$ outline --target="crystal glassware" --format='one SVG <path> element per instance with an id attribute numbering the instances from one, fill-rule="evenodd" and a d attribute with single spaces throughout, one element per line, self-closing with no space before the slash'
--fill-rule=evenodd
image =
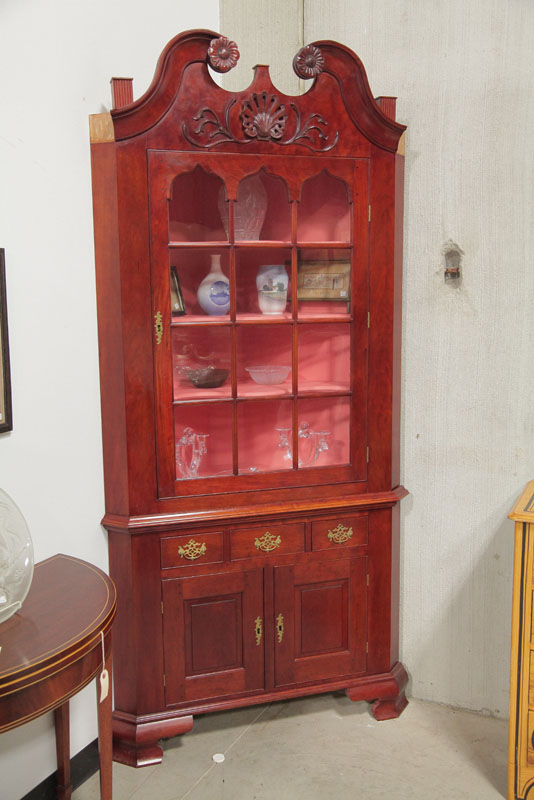
<path id="1" fill-rule="evenodd" d="M 197 433 L 190 427 L 186 427 L 182 436 L 177 443 L 175 448 L 176 462 L 181 473 L 184 478 L 197 478 L 199 469 L 203 456 L 207 454 L 207 439 L 210 434 Z"/>
<path id="2" fill-rule="evenodd" d="M 298 433 L 299 442 L 298 445 L 298 467 L 312 466 L 317 460 L 322 452 L 328 451 L 329 447 L 327 438 L 330 434 L 330 431 L 313 431 L 308 423 L 303 421 L 299 426 Z M 292 461 L 291 428 L 283 427 L 277 427 L 276 430 L 279 434 L 278 447 L 284 451 L 284 459 Z"/>
<path id="3" fill-rule="evenodd" d="M 34 565 L 33 546 L 28 526 L 22 514 L 14 502 L 4 491 L 0 489 L 0 623 L 8 619 L 21 608 L 31 586 Z"/>

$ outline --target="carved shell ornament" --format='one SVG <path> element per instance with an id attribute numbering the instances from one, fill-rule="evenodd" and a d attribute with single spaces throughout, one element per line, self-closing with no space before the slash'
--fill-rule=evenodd
<path id="1" fill-rule="evenodd" d="M 317 76 L 323 71 L 324 65 L 324 59 L 320 49 L 313 45 L 308 45 L 300 49 L 293 61 L 293 66 L 294 70 L 298 76 L 304 79 L 309 79 Z"/>
<path id="2" fill-rule="evenodd" d="M 258 94 L 253 92 L 250 97 L 243 102 L 242 109 L 240 116 L 245 134 L 263 141 L 271 139 L 278 140 L 282 138 L 288 116 L 285 112 L 285 105 L 279 102 L 278 97 L 264 91 Z"/>
<path id="3" fill-rule="evenodd" d="M 225 37 L 221 37 L 212 40 L 208 49 L 208 57 L 211 67 L 216 71 L 220 73 L 225 73 L 231 70 L 237 64 L 240 54 L 236 43 Z"/>

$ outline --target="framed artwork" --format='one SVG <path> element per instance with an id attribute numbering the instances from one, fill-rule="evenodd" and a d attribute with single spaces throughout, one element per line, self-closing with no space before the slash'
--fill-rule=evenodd
<path id="1" fill-rule="evenodd" d="M 175 266 L 171 266 L 170 277 L 171 310 L 171 314 L 175 316 L 181 316 L 186 314 L 186 310 L 178 275 L 177 270 Z"/>
<path id="2" fill-rule="evenodd" d="M 298 300 L 329 300 L 350 301 L 350 261 L 335 261 L 325 260 L 323 261 L 301 261 L 298 266 L 298 281 L 297 288 Z"/>
<path id="3" fill-rule="evenodd" d="M 9 353 L 8 332 L 7 309 L 5 267 L 5 252 L 3 248 L 0 248 L 0 434 L 12 430 L 12 415 L 11 392 L 10 370 Z"/>

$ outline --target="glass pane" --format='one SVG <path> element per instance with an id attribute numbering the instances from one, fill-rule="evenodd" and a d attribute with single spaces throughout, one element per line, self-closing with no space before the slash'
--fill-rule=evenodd
<path id="1" fill-rule="evenodd" d="M 348 464 L 350 460 L 350 402 L 348 397 L 331 397 L 327 398 L 300 399 L 298 403 L 298 423 L 299 427 L 298 440 L 299 467 L 303 468 L 315 466 L 319 467 Z"/>
<path id="2" fill-rule="evenodd" d="M 248 325 L 237 328 L 237 365 L 238 397 L 274 396 L 289 395 L 292 391 L 292 325 L 265 326 Z"/>
<path id="3" fill-rule="evenodd" d="M 315 392 L 350 392 L 350 376 L 351 332 L 349 323 L 339 324 L 320 324 L 299 326 L 298 335 L 298 395 Z"/>
<path id="4" fill-rule="evenodd" d="M 332 241 L 351 242 L 351 208 L 347 184 L 342 180 L 331 175 L 324 169 L 320 174 L 306 181 L 302 186 L 301 197 L 298 207 L 297 237 L 299 242 L 327 242 Z"/>
<path id="5" fill-rule="evenodd" d="M 224 229 L 219 206 L 221 196 L 224 204 L 225 194 L 223 181 L 217 176 L 205 171 L 198 165 L 194 171 L 177 176 L 173 181 L 169 203 L 169 240 L 178 242 L 183 241 L 223 241 L 229 239 Z"/>
<path id="6" fill-rule="evenodd" d="M 340 249 L 334 248 L 299 248 L 298 255 L 298 279 L 297 284 L 298 312 L 299 318 L 306 317 L 347 317 L 350 313 L 351 250 L 347 248 Z"/>
<path id="7" fill-rule="evenodd" d="M 236 296 L 237 312 L 240 317 L 269 316 L 267 317 L 291 319 L 291 254 L 289 249 L 268 248 L 239 248 L 236 253 Z"/>
<path id="8" fill-rule="evenodd" d="M 288 189 L 284 180 L 262 171 L 243 179 L 238 186 L 237 199 L 234 209 L 235 241 L 252 240 L 291 241 L 291 207 L 289 201 Z"/>
<path id="9" fill-rule="evenodd" d="M 292 469 L 292 460 L 290 450 L 286 444 L 291 442 L 292 418 L 292 404 L 290 400 L 243 402 L 238 404 L 238 433 L 239 473 L 264 472 Z"/>
<path id="10" fill-rule="evenodd" d="M 232 404 L 223 402 L 209 404 L 189 405 L 185 404 L 175 408 L 175 444 L 176 480 L 232 475 Z"/>
<path id="11" fill-rule="evenodd" d="M 231 397 L 231 334 L 230 327 L 197 327 L 173 327 L 171 333 L 173 360 L 173 383 L 175 400 L 192 400 Z"/>
<path id="12" fill-rule="evenodd" d="M 170 300 L 173 319 L 179 316 L 192 322 L 196 316 L 207 322 L 209 318 L 227 317 L 230 309 L 230 292 L 228 254 L 227 250 L 183 249 L 171 250 L 170 261 Z"/>

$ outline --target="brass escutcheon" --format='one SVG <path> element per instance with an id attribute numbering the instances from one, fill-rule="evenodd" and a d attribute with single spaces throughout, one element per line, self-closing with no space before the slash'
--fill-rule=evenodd
<path id="1" fill-rule="evenodd" d="M 277 633 L 278 643 L 281 643 L 283 639 L 284 631 L 284 618 L 282 614 L 280 613 L 277 617 Z"/>
<path id="2" fill-rule="evenodd" d="M 184 558 L 191 560 L 195 560 L 202 556 L 206 554 L 207 549 L 205 543 L 201 543 L 194 540 L 195 539 L 190 539 L 188 543 L 184 547 L 180 546 L 178 552 L 180 558 Z"/>
<path id="3" fill-rule="evenodd" d="M 265 552 L 271 551 L 277 548 L 281 543 L 281 538 L 278 534 L 276 537 L 268 531 L 260 538 L 256 538 L 254 543 L 256 548 Z"/>
<path id="4" fill-rule="evenodd" d="M 163 335 L 163 328 L 162 315 L 161 311 L 157 311 L 154 317 L 155 322 L 154 322 L 156 341 L 157 345 L 161 344 L 162 339 Z"/>
<path id="5" fill-rule="evenodd" d="M 255 630 L 256 642 L 256 646 L 260 646 L 262 637 L 262 621 L 261 617 L 258 616 L 255 621 Z"/>
<path id="6" fill-rule="evenodd" d="M 340 523 L 337 527 L 332 530 L 328 530 L 328 539 L 336 543 L 343 543 L 349 540 L 353 535 L 353 531 L 352 527 L 348 528 L 344 526 Z"/>

